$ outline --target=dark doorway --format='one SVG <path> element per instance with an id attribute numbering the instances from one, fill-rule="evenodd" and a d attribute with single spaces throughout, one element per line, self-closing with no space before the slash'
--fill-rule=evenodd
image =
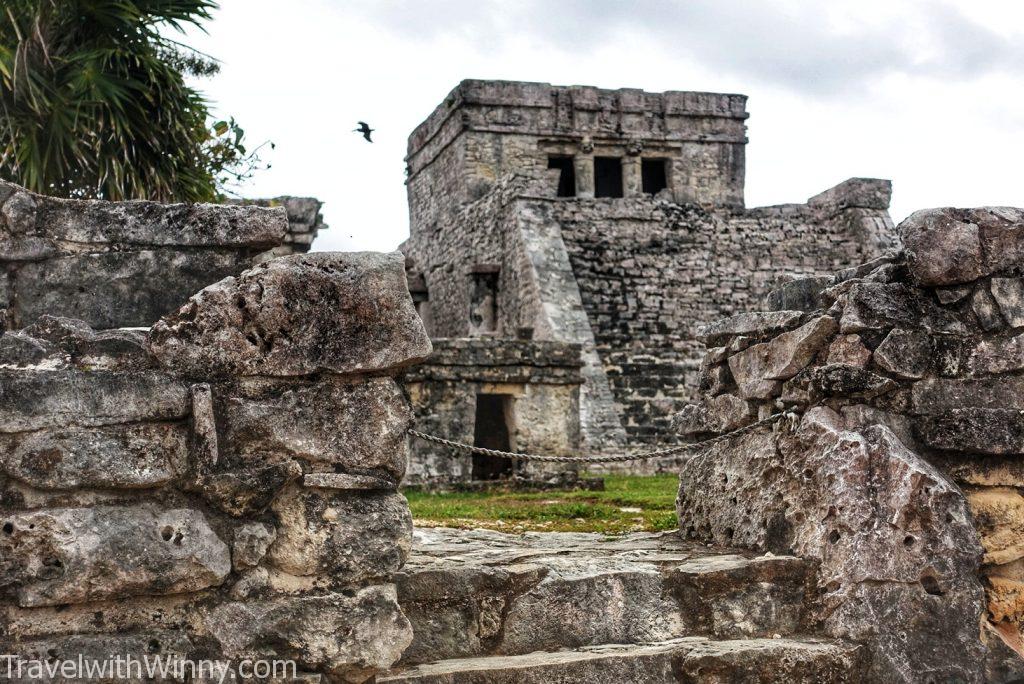
<path id="1" fill-rule="evenodd" d="M 642 191 L 647 194 L 654 195 L 667 187 L 667 161 L 663 159 L 643 159 L 641 171 L 642 179 Z"/>
<path id="2" fill-rule="evenodd" d="M 594 162 L 595 188 L 595 197 L 602 197 L 619 198 L 623 197 L 623 183 L 621 159 L 613 157 L 595 157 Z"/>
<path id="3" fill-rule="evenodd" d="M 508 420 L 511 399 L 510 395 L 490 394 L 478 394 L 476 398 L 476 408 L 474 434 L 474 445 L 490 449 L 509 451 L 511 444 Z M 513 459 L 487 456 L 473 454 L 472 459 L 472 480 L 492 480 L 510 477 L 513 472 Z"/>
<path id="4" fill-rule="evenodd" d="M 560 172 L 557 191 L 557 197 L 576 197 L 576 184 L 574 162 L 572 156 L 551 156 L 548 160 L 548 169 L 558 169 Z"/>

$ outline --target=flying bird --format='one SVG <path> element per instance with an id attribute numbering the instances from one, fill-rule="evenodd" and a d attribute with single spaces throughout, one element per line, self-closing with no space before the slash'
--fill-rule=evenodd
<path id="1" fill-rule="evenodd" d="M 371 129 L 366 122 L 358 121 L 359 127 L 353 130 L 353 132 L 360 132 L 367 141 L 372 143 L 371 134 L 375 129 Z"/>

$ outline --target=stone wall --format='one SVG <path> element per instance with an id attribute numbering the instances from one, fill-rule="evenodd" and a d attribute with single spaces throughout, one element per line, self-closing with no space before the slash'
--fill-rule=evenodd
<path id="1" fill-rule="evenodd" d="M 403 247 L 430 300 L 431 335 L 462 336 L 469 334 L 470 270 L 479 263 L 498 268 L 496 336 L 510 338 L 525 330 L 538 339 L 565 341 L 582 345 L 585 383 L 581 396 L 583 440 L 589 451 L 612 451 L 626 443 L 642 445 L 673 440 L 668 418 L 695 397 L 703 345 L 695 338 L 698 327 L 719 317 L 754 307 L 778 280 L 825 273 L 871 258 L 896 245 L 895 234 L 887 210 L 891 185 L 886 181 L 853 178 L 803 204 L 718 213 L 650 197 L 615 199 L 565 199 L 552 197 L 548 179 L 517 176 L 502 180 L 484 197 L 465 206 L 452 220 L 413 235 Z"/>
<path id="2" fill-rule="evenodd" d="M 308 197 L 280 196 L 275 198 L 265 199 L 247 199 L 232 203 L 247 206 L 274 207 L 284 207 L 287 216 L 288 229 L 283 239 L 283 243 L 272 250 L 272 256 L 282 256 L 294 253 L 307 253 L 320 231 L 328 229 L 320 212 L 323 203 L 315 198 Z"/>
<path id="3" fill-rule="evenodd" d="M 301 242 L 313 235 L 318 224 L 313 207 L 304 199 L 275 207 L 163 204 L 140 201 L 118 203 L 56 199 L 32 193 L 0 180 L 0 309 L 5 309 L 8 327 L 26 327 L 45 314 L 82 319 L 95 328 L 146 327 L 182 304 L 194 292 L 229 275 L 234 275 L 270 256 L 308 249 L 308 243 Z"/>
<path id="4" fill-rule="evenodd" d="M 673 200 L 720 206 L 743 206 L 746 99 L 744 95 L 672 91 L 652 94 L 638 89 L 610 90 L 587 86 L 554 86 L 545 83 L 463 80 L 409 137 L 407 157 L 410 216 L 413 234 L 445 221 L 465 203 L 484 196 L 501 177 L 513 172 L 536 174 L 548 168 L 548 155 L 575 156 L 578 196 L 594 197 L 593 158 L 604 156 L 624 159 L 624 192 L 637 194 L 639 182 L 637 171 L 642 158 L 666 160 Z"/>
<path id="5" fill-rule="evenodd" d="M 406 431 L 412 414 L 394 374 L 428 355 L 431 347 L 408 294 L 401 255 L 320 253 L 279 258 L 207 287 L 149 329 L 94 330 L 82 321 L 40 315 L 27 327 L 0 335 L 0 653 L 53 662 L 120 655 L 201 659 L 291 659 L 310 681 L 363 681 L 395 662 L 413 637 L 390 580 L 408 554 L 412 527 L 407 502 L 396 490 L 407 463 Z M 272 217 L 275 228 L 283 228 L 279 212 L 238 209 L 240 216 Z"/>
<path id="6" fill-rule="evenodd" d="M 417 428 L 423 432 L 473 445 L 478 394 L 495 394 L 507 397 L 511 448 L 518 451 L 556 455 L 578 455 L 580 440 L 579 423 L 580 349 L 578 345 L 554 342 L 496 340 L 492 338 L 452 339 L 434 338 L 434 352 L 428 359 L 405 374 L 402 382 L 409 393 Z M 474 480 L 473 460 L 470 455 L 420 440 L 412 440 L 407 482 L 411 484 L 427 483 L 437 485 Z M 529 480 L 540 480 L 566 471 L 565 466 L 523 461 L 515 466 L 514 475 Z"/>
<path id="7" fill-rule="evenodd" d="M 710 346 L 702 370 L 703 399 L 678 416 L 679 430 L 695 437 L 727 431 L 787 408 L 801 416 L 729 441 L 689 460 L 682 469 L 679 503 L 680 527 L 693 538 L 819 559 L 820 618 L 829 634 L 866 641 L 873 646 L 878 681 L 919 681 L 923 671 L 935 681 L 1011 681 L 1024 673 L 1020 656 L 1024 621 L 1024 481 L 1019 463 L 1024 450 L 1024 345 L 1024 210 L 1003 208 L 925 210 L 912 215 L 898 228 L 906 251 L 830 277 L 794 281 L 768 296 L 771 311 L 740 314 L 708 326 L 701 337 Z"/>

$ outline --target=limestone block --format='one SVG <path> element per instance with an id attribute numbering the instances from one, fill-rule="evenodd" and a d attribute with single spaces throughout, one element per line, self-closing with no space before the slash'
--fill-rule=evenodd
<path id="1" fill-rule="evenodd" d="M 1012 328 L 1024 327 L 1024 278 L 993 278 L 990 283 L 990 291 L 1008 325 Z"/>
<path id="2" fill-rule="evenodd" d="M 1019 624 L 1024 616 L 1024 581 L 995 576 L 988 576 L 987 581 L 989 586 L 986 594 L 988 611 L 993 621 L 997 623 L 1004 620 Z"/>
<path id="3" fill-rule="evenodd" d="M 190 406 L 187 386 L 159 372 L 82 372 L 75 370 L 34 370 L 30 372 L 0 368 L 0 432 L 17 432 L 51 427 L 90 426 L 139 421 L 173 420 L 187 417 Z"/>
<path id="4" fill-rule="evenodd" d="M 982 339 L 972 351 L 968 361 L 971 372 L 981 374 L 996 374 L 1016 371 L 1024 369 L 1024 334 L 1008 338 L 994 338 Z"/>
<path id="5" fill-rule="evenodd" d="M 244 524 L 235 529 L 232 551 L 232 565 L 238 571 L 258 565 L 265 555 L 269 547 L 276 538 L 276 529 L 271 525 L 259 522 L 253 522 Z"/>
<path id="6" fill-rule="evenodd" d="M 800 278 L 781 284 L 766 295 L 764 301 L 764 309 L 768 311 L 784 311 L 788 310 L 805 311 L 813 311 L 827 307 L 829 303 L 823 295 L 824 291 L 835 283 L 833 276 L 814 276 L 812 277 Z"/>
<path id="7" fill-rule="evenodd" d="M 878 367 L 901 378 L 910 379 L 922 378 L 929 368 L 933 352 L 931 337 L 924 332 L 910 330 L 894 329 L 886 336 L 875 350 L 873 358 Z"/>
<path id="8" fill-rule="evenodd" d="M 936 449 L 955 450 L 985 454 L 1024 454 L 1024 411 L 1011 409 L 967 408 L 954 408 L 940 414 L 925 416 L 917 422 L 917 435 L 921 442 Z"/>
<path id="9" fill-rule="evenodd" d="M 927 286 L 950 285 L 972 281 L 986 273 L 978 226 L 968 221 L 958 220 L 953 209 L 931 209 L 914 212 L 897 227 L 906 251 L 911 275 L 919 284 Z"/>
<path id="10" fill-rule="evenodd" d="M 4 254 L 4 259 L 9 261 L 34 260 L 45 258 L 56 253 L 56 246 L 38 225 L 36 196 L 12 184 L 0 181 L 0 218 L 0 253 Z"/>
<path id="11" fill-rule="evenodd" d="M 276 658 L 297 660 L 304 669 L 326 671 L 341 681 L 362 682 L 395 663 L 412 640 L 412 628 L 397 604 L 395 587 L 391 584 L 354 589 L 350 592 L 277 598 L 268 600 L 226 603 L 209 608 L 202 618 L 208 633 L 218 641 L 225 656 L 236 659 Z"/>
<path id="12" fill-rule="evenodd" d="M 978 680 L 982 648 L 977 636 L 982 590 L 977 578 L 980 544 L 963 494 L 938 471 L 899 442 L 887 428 L 877 426 L 858 432 L 846 431 L 838 414 L 820 406 L 805 413 L 798 432 L 760 430 L 711 447 L 706 457 L 683 463 L 678 503 L 681 528 L 690 538 L 821 560 L 818 579 L 827 634 L 867 642 L 874 652 L 871 676 L 879 681 L 916 682 L 922 667 L 938 677 Z M 941 634 L 925 627 L 942 624 Z"/>
<path id="13" fill-rule="evenodd" d="M 199 247 L 238 246 L 255 249 L 270 247 L 280 243 L 288 229 L 288 218 L 284 208 L 270 208 L 224 204 L 165 204 L 153 202 L 137 202 L 81 201 L 46 198 L 42 213 L 47 233 L 56 239 L 78 243 L 153 246 L 176 246 Z"/>
<path id="14" fill-rule="evenodd" d="M 310 384 L 267 385 L 241 389 L 238 396 L 225 397 L 219 403 L 218 418 L 222 426 L 220 449 L 226 453 L 243 454 L 270 452 L 306 461 L 320 471 L 341 469 L 365 473 L 375 471 L 398 482 L 404 474 L 408 449 L 406 432 L 411 422 L 411 413 L 400 387 L 392 378 L 374 378 L 347 382 L 342 379 L 327 377 Z"/>
<path id="15" fill-rule="evenodd" d="M 17 272 L 13 282 L 18 296 L 16 308 L 22 323 L 28 323 L 46 314 L 82 319 L 95 328 L 150 326 L 161 317 L 177 309 L 195 292 L 215 281 L 238 272 L 242 266 L 238 253 L 212 250 L 190 251 L 160 250 L 143 250 L 136 252 L 111 252 L 62 256 L 44 261 L 24 264 Z"/>
<path id="16" fill-rule="evenodd" d="M 91 508 L 45 509 L 2 516 L 0 583 L 14 588 L 19 605 L 28 607 L 56 605 L 141 595 L 175 594 L 196 591 L 221 584 L 230 571 L 229 549 L 210 528 L 201 512 L 188 509 L 159 510 L 143 506 L 123 507 L 96 506 Z"/>
<path id="17" fill-rule="evenodd" d="M 709 324 L 702 328 L 697 335 L 697 339 L 709 346 L 718 345 L 728 342 L 730 338 L 740 335 L 757 336 L 771 335 L 795 327 L 803 316 L 803 311 L 774 311 L 772 312 L 750 312 L 738 314 Z"/>
<path id="18" fill-rule="evenodd" d="M 325 574 L 338 581 L 356 582 L 369 578 L 385 577 L 399 569 L 406 560 L 411 546 L 412 522 L 407 502 L 402 495 L 395 493 L 358 492 L 290 487 L 274 500 L 272 508 L 278 519 L 278 537 L 269 549 L 267 558 L 272 565 L 291 574 L 302 576 Z"/>
<path id="19" fill-rule="evenodd" d="M 911 277 L 921 285 L 949 285 L 968 282 L 989 274 L 1018 265 L 1024 257 L 1024 210 L 1010 207 L 982 207 L 971 209 L 940 208 L 917 211 L 900 224 L 899 231 L 908 256 L 908 264 Z"/>
<path id="20" fill-rule="evenodd" d="M 1014 488 L 1002 487 L 969 489 L 966 494 L 984 550 L 983 564 L 1002 565 L 1024 558 L 1024 497 Z"/>
<path id="21" fill-rule="evenodd" d="M 53 428 L 13 434 L 0 434 L 0 469 L 13 478 L 39 489 L 62 490 L 93 488 L 129 489 L 155 487 L 167 483 L 186 470 L 188 457 L 189 435 L 185 425 L 166 423 L 137 423 L 128 425 L 91 428 Z"/>
<path id="22" fill-rule="evenodd" d="M 688 405 L 672 418 L 672 429 L 679 434 L 687 435 L 728 432 L 753 422 L 756 415 L 748 402 L 730 394 L 723 394 L 697 404 Z"/>
<path id="23" fill-rule="evenodd" d="M 934 414 L 963 408 L 1011 409 L 1024 410 L 1024 377 L 1014 376 L 1003 377 L 954 379 L 930 378 L 914 383 L 912 388 L 911 399 L 913 411 L 920 414 Z"/>
<path id="24" fill-rule="evenodd" d="M 792 331 L 781 334 L 768 342 L 755 345 L 730 357 L 728 363 L 742 396 L 764 398 L 756 389 L 766 381 L 785 380 L 792 377 L 809 364 L 821 348 L 835 332 L 838 326 L 831 317 L 821 316 Z"/>
<path id="25" fill-rule="evenodd" d="M 53 346 L 42 340 L 37 339 L 20 331 L 8 331 L 0 335 L 0 368 L 25 368 L 41 364 L 54 350 Z"/>
<path id="26" fill-rule="evenodd" d="M 4 653 L 17 656 L 23 660 L 39 660 L 55 665 L 60 661 L 68 661 L 77 668 L 80 658 L 86 662 L 103 663 L 112 657 L 132 658 L 141 663 L 146 658 L 187 659 L 195 653 L 195 645 L 185 632 L 166 629 L 154 629 L 130 634 L 72 634 L 18 642 L 11 650 L 5 649 Z M 58 679 L 50 680 L 44 675 L 33 680 L 60 682 L 72 680 Z M 123 666 L 122 674 L 129 674 L 128 668 Z M 122 677 L 120 681 L 141 681 Z M 114 676 L 102 681 L 117 681 Z M 84 677 L 75 681 L 89 681 Z M 7 662 L 2 667 L 7 673 Z M 33 681 L 27 678 L 19 681 Z"/>
<path id="27" fill-rule="evenodd" d="M 827 363 L 841 363 L 864 368 L 870 360 L 872 353 L 863 343 L 860 337 L 856 335 L 842 335 L 835 338 L 828 347 Z"/>
<path id="28" fill-rule="evenodd" d="M 843 308 L 840 323 L 841 332 L 848 333 L 867 331 L 879 331 L 894 327 L 917 328 L 953 333 L 965 333 L 966 329 L 953 313 L 939 307 L 936 303 L 901 283 L 854 282 L 847 293 L 839 298 Z"/>
<path id="29" fill-rule="evenodd" d="M 316 253 L 279 258 L 259 265 L 235 278 L 228 278 L 196 294 L 180 310 L 154 325 L 148 339 L 149 348 L 164 366 L 189 377 L 213 377 L 227 374 L 244 375 L 293 376 L 320 372 L 349 373 L 393 371 L 428 357 L 431 345 L 407 289 L 402 254 L 350 253 Z"/>
<path id="30" fill-rule="evenodd" d="M 982 284 L 975 289 L 971 299 L 971 308 L 983 330 L 987 332 L 997 331 L 1005 326 L 1004 320 L 1000 314 L 999 308 L 995 300 L 986 286 Z"/>
<path id="31" fill-rule="evenodd" d="M 236 517 L 259 514 L 266 510 L 275 497 L 303 474 L 302 466 L 297 462 L 273 452 L 262 452 L 229 459 L 221 459 L 213 466 L 198 464 L 195 476 L 188 484 L 188 488 L 199 493 L 211 504 L 220 510 Z"/>
<path id="32" fill-rule="evenodd" d="M 819 395 L 829 397 L 840 396 L 858 399 L 869 399 L 889 393 L 897 388 L 897 384 L 892 380 L 862 368 L 846 364 L 829 364 L 809 370 L 808 375 L 809 386 Z"/>

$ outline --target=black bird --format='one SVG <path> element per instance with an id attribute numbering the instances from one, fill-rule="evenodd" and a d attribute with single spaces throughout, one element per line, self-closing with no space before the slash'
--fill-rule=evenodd
<path id="1" fill-rule="evenodd" d="M 371 129 L 366 122 L 358 121 L 359 127 L 353 130 L 353 132 L 360 132 L 367 141 L 372 143 L 371 134 L 375 129 Z"/>

